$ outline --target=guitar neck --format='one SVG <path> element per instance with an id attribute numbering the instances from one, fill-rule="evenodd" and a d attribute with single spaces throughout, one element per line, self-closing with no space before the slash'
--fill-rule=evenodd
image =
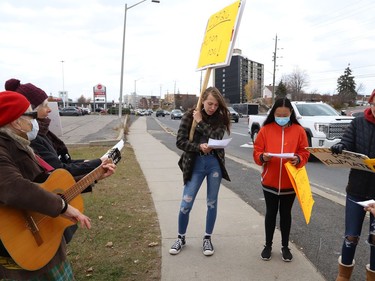
<path id="1" fill-rule="evenodd" d="M 104 168 L 101 165 L 95 169 L 73 185 L 73 186 L 68 189 L 62 194 L 65 198 L 68 203 L 72 200 L 91 184 L 95 182 L 96 180 L 100 179 L 102 175 L 106 172 Z M 107 153 L 108 157 L 107 162 L 116 164 L 120 161 L 121 157 L 121 152 L 116 148 L 111 150 Z"/>
<path id="2" fill-rule="evenodd" d="M 100 178 L 105 172 L 105 170 L 100 166 L 94 170 L 81 179 L 68 189 L 62 194 L 68 203 L 72 200 L 77 196 L 90 185 Z"/>

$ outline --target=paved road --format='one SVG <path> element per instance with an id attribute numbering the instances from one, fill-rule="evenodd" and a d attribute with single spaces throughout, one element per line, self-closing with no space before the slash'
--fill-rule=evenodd
<path id="1" fill-rule="evenodd" d="M 120 120 L 117 115 L 86 115 L 82 116 L 61 116 L 61 122 L 63 130 L 63 134 L 60 138 L 67 144 L 80 143 L 87 143 L 91 141 L 105 140 L 109 140 L 116 139 L 119 134 Z"/>

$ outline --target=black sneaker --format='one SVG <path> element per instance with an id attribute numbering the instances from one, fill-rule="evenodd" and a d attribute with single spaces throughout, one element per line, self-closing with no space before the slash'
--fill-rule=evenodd
<path id="1" fill-rule="evenodd" d="M 214 254 L 214 248 L 212 244 L 210 236 L 205 236 L 203 240 L 203 254 L 206 256 L 210 256 Z"/>
<path id="2" fill-rule="evenodd" d="M 282 256 L 282 260 L 286 262 L 291 262 L 293 259 L 293 255 L 291 253 L 289 248 L 287 247 L 282 247 L 280 253 L 281 251 Z"/>
<path id="3" fill-rule="evenodd" d="M 271 246 L 267 246 L 265 245 L 263 250 L 261 254 L 261 259 L 265 261 L 267 261 L 271 260 L 271 256 L 272 248 Z"/>
<path id="4" fill-rule="evenodd" d="M 171 247 L 169 251 L 169 253 L 173 255 L 177 255 L 182 249 L 185 245 L 186 244 L 185 237 L 183 237 L 179 235 L 177 240 L 175 242 Z"/>

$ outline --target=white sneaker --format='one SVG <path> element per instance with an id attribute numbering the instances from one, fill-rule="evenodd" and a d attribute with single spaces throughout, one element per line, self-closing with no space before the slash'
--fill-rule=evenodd
<path id="1" fill-rule="evenodd" d="M 211 239 L 209 236 L 205 236 L 203 240 L 203 254 L 206 256 L 210 256 L 214 254 L 214 248 L 212 244 Z"/>
<path id="2" fill-rule="evenodd" d="M 171 247 L 169 251 L 169 253 L 173 255 L 177 255 L 182 249 L 185 245 L 186 244 L 185 237 L 182 237 L 179 235 L 177 240 L 175 242 Z"/>

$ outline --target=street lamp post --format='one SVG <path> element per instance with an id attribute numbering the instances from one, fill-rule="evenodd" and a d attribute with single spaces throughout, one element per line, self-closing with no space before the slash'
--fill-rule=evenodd
<path id="1" fill-rule="evenodd" d="M 127 10 L 128 10 L 148 0 L 143 0 L 139 2 L 128 7 L 126 2 L 125 5 L 124 19 L 123 36 L 122 52 L 121 67 L 121 73 L 120 86 L 119 105 L 119 118 L 121 118 L 122 114 L 122 105 L 123 85 L 123 80 L 124 64 L 125 44 L 126 24 Z M 158 0 L 151 0 L 151 2 L 156 3 L 160 3 L 160 1 Z"/>
<path id="2" fill-rule="evenodd" d="M 63 105 L 64 109 L 66 105 L 65 103 L 66 103 L 65 99 L 65 95 L 64 82 L 64 64 L 63 66 L 64 61 L 63 60 L 61 61 L 62 65 L 62 93 Z"/>

